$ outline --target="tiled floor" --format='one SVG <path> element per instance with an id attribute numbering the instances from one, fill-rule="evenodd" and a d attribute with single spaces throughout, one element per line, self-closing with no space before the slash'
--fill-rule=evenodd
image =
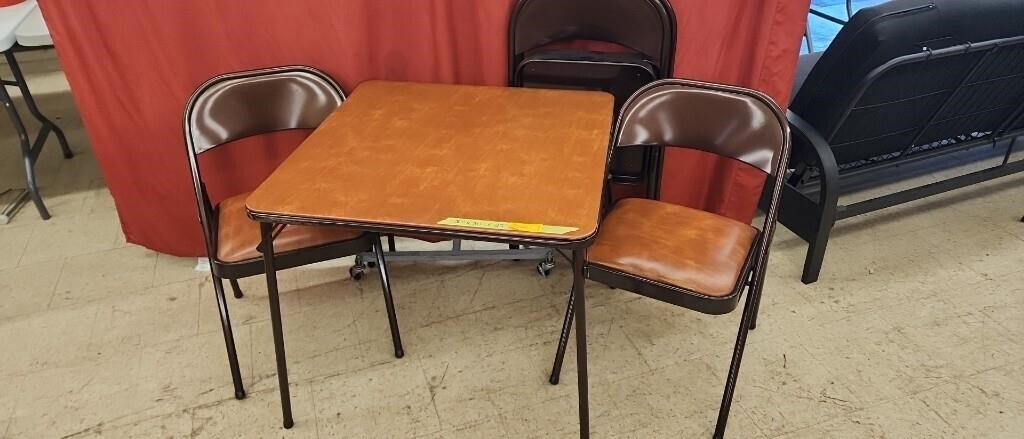
<path id="1" fill-rule="evenodd" d="M 196 260 L 167 257 L 126 243 L 63 79 L 52 61 L 26 63 L 41 104 L 67 131 L 79 156 L 64 162 L 52 147 L 40 163 L 43 188 L 55 218 L 43 223 L 29 206 L 10 224 L 0 228 L 0 437 L 428 437 L 573 437 L 578 433 L 573 349 L 560 386 L 545 383 L 569 283 L 563 263 L 548 280 L 535 275 L 532 263 L 394 264 L 392 276 L 407 356 L 399 361 L 392 357 L 382 297 L 376 280 L 349 281 L 344 262 L 282 273 L 283 306 L 296 424 L 290 432 L 280 428 L 272 342 L 262 278 L 242 282 L 248 297 L 229 300 L 249 398 L 234 401 L 209 276 L 193 270 Z M 1023 437 L 1024 431 L 1024 227 L 1024 176 L 1015 176 L 842 223 L 833 239 L 821 281 L 808 287 L 797 281 L 805 245 L 783 228 L 774 247 L 760 327 L 750 336 L 729 431 L 733 438 L 825 438 Z M 594 437 L 710 437 L 739 315 L 708 317 L 591 283 L 588 293 Z M 14 138 L 4 121 L 0 157 L 0 188 L 17 183 L 21 173 L 13 152 Z"/>

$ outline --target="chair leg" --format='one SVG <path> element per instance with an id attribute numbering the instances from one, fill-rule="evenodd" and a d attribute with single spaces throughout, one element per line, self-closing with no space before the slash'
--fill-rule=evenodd
<path id="1" fill-rule="evenodd" d="M 391 290 L 383 249 L 379 237 L 373 238 L 373 250 L 377 259 L 378 271 L 380 278 L 386 306 L 390 329 L 394 347 L 396 358 L 401 358 L 405 355 L 401 340 L 394 303 Z"/>
<path id="2" fill-rule="evenodd" d="M 749 326 L 749 330 L 752 331 L 756 329 L 756 326 L 758 317 L 760 302 L 760 297 L 757 297 L 753 305 L 753 309 L 751 321 Z"/>
<path id="3" fill-rule="evenodd" d="M 765 268 L 767 264 L 758 264 L 762 267 L 755 272 L 753 279 L 753 286 L 756 288 L 750 293 L 754 295 L 754 300 L 752 316 L 749 328 L 751 330 L 756 329 L 763 289 Z"/>
<path id="4" fill-rule="evenodd" d="M 237 279 L 229 279 L 230 285 L 233 291 L 234 297 L 237 299 L 243 298 L 244 295 L 238 283 Z"/>
<path id="5" fill-rule="evenodd" d="M 554 385 L 558 384 L 563 363 L 563 361 L 572 326 L 574 315 L 574 295 L 570 289 L 569 298 L 558 343 L 554 362 L 549 380 L 550 384 Z"/>
<path id="6" fill-rule="evenodd" d="M 818 280 L 830 234 L 835 224 L 838 210 L 839 197 L 838 170 L 833 157 L 823 155 L 830 154 L 829 150 L 823 153 L 819 153 L 817 159 L 821 174 L 821 178 L 816 211 L 811 214 L 816 214 L 816 229 L 813 229 L 813 238 L 809 243 L 801 280 L 805 284 L 813 283 Z"/>
<path id="7" fill-rule="evenodd" d="M 585 439 L 589 438 L 589 401 L 586 328 L 585 291 L 584 262 L 586 258 L 584 249 L 575 249 L 573 253 L 573 269 L 574 273 L 573 286 L 574 306 L 577 322 L 576 333 L 576 346 L 578 391 L 580 438 Z"/>
<path id="8" fill-rule="evenodd" d="M 232 331 L 222 279 L 213 275 L 213 280 L 223 333 L 227 351 L 230 370 L 235 391 L 235 398 L 240 400 L 245 398 L 246 395 L 242 381 L 238 361 L 237 354 Z"/>
<path id="9" fill-rule="evenodd" d="M 803 269 L 801 280 L 804 284 L 810 284 L 816 282 L 819 277 L 833 223 L 822 218 L 814 239 L 808 243 L 808 249 Z"/>
<path id="10" fill-rule="evenodd" d="M 723 395 L 715 431 L 713 435 L 713 439 L 723 439 L 733 398 L 736 383 L 748 333 L 753 319 L 755 304 L 758 299 L 756 291 L 760 290 L 760 282 L 749 289 L 741 319 L 736 341 Z"/>

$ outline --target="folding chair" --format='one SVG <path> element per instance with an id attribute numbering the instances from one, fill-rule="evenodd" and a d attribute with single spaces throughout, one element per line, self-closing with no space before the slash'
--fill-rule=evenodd
<path id="1" fill-rule="evenodd" d="M 707 314 L 720 315 L 734 311 L 745 289 L 747 295 L 726 384 L 714 437 L 723 437 L 748 331 L 753 328 L 764 283 L 766 263 L 778 213 L 778 207 L 789 150 L 789 135 L 784 114 L 771 99 L 761 93 L 743 88 L 677 79 L 656 81 L 641 89 L 627 101 L 620 115 L 614 136 L 616 148 L 670 145 L 697 149 L 731 158 L 759 169 L 769 175 L 770 203 L 760 230 L 750 225 L 708 212 L 649 199 L 629 198 L 618 201 L 602 221 L 595 243 L 588 249 L 583 271 L 586 278 L 620 289 Z M 574 295 L 570 298 L 550 380 L 557 384 L 574 314 Z M 581 410 L 581 425 L 589 425 L 585 410 Z M 580 387 L 581 401 L 585 402 L 587 388 Z"/>
<path id="2" fill-rule="evenodd" d="M 236 279 L 265 273 L 264 260 L 258 248 L 262 238 L 259 224 L 249 219 L 245 206 L 246 193 L 227 198 L 215 206 L 211 201 L 200 171 L 199 160 L 201 155 L 231 141 L 280 130 L 315 128 L 344 101 L 345 96 L 338 84 L 321 71 L 305 66 L 288 66 L 232 73 L 215 77 L 199 87 L 185 106 L 184 129 L 188 156 L 212 275 L 236 398 L 241 400 L 245 395 L 239 368 L 222 280 L 228 278 L 237 299 L 243 296 Z M 275 266 L 280 270 L 372 251 L 376 255 L 396 357 L 404 356 L 392 297 L 379 236 L 348 229 L 289 225 L 274 230 Z"/>

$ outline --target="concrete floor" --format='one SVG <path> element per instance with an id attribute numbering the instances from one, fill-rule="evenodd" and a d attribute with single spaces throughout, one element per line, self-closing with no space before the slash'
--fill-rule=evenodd
<path id="1" fill-rule="evenodd" d="M 392 276 L 407 356 L 397 361 L 392 355 L 382 297 L 376 279 L 348 280 L 345 261 L 281 273 L 283 308 L 296 423 L 290 432 L 280 427 L 272 342 L 262 277 L 242 282 L 248 297 L 229 300 L 249 398 L 233 400 L 211 283 L 206 273 L 194 271 L 195 259 L 167 257 L 127 243 L 64 80 L 51 57 L 24 63 L 45 112 L 58 117 L 79 156 L 66 162 L 50 147 L 39 164 L 43 188 L 54 218 L 42 223 L 30 205 L 0 231 L 0 437 L 287 437 L 575 437 L 578 433 L 573 349 L 560 386 L 545 382 L 570 281 L 563 262 L 547 280 L 536 275 L 530 262 L 431 264 L 394 264 Z M 1014 176 L 840 223 L 832 241 L 821 281 L 808 287 L 798 281 L 805 245 L 783 228 L 775 239 L 760 326 L 750 337 L 728 435 L 737 438 L 1018 438 L 1024 436 L 1024 227 L 1024 176 Z M 706 316 L 591 283 L 588 296 L 593 433 L 595 437 L 710 437 L 739 315 Z M 17 184 L 22 176 L 9 124 L 0 122 L 0 187 Z"/>

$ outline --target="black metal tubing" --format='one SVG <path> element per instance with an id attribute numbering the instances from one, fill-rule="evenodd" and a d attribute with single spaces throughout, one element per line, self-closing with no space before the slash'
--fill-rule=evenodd
<path id="1" fill-rule="evenodd" d="M 372 238 L 368 235 L 353 240 L 312 247 L 294 251 L 280 253 L 276 255 L 276 265 L 279 271 L 304 266 L 314 263 L 336 259 L 370 251 L 372 247 Z M 225 279 L 239 279 L 259 275 L 264 273 L 263 263 L 261 259 L 256 259 L 233 263 L 226 263 L 213 258 L 211 262 L 211 268 L 215 274 Z M 215 251 L 211 254 L 216 255 Z"/>
<path id="2" fill-rule="evenodd" d="M 859 175 L 877 172 L 887 168 L 904 166 L 918 162 L 928 160 L 940 156 L 954 153 L 996 143 L 1007 139 L 1003 138 L 985 137 L 947 145 L 901 157 L 889 160 L 881 161 L 850 169 L 842 170 L 842 179 L 851 178 Z M 816 180 L 809 180 L 804 183 L 805 189 L 814 187 L 817 182 Z"/>
<path id="3" fill-rule="evenodd" d="M 404 357 L 404 351 L 401 340 L 393 298 L 383 250 L 381 245 L 380 236 L 374 236 L 373 241 L 373 251 L 377 261 L 378 271 L 383 291 L 392 339 L 396 358 L 400 358 Z"/>
<path id="4" fill-rule="evenodd" d="M 576 344 L 578 391 L 580 434 L 581 439 L 589 438 L 590 427 L 589 416 L 589 392 L 587 354 L 585 297 L 585 271 L 586 249 L 575 249 L 573 253 L 573 284 L 572 288 L 573 308 L 577 317 Z"/>
<path id="5" fill-rule="evenodd" d="M 804 284 L 813 283 L 818 279 L 829 237 L 837 217 L 839 193 L 839 169 L 831 150 L 820 134 L 808 123 L 794 113 L 788 112 L 787 117 L 794 140 L 794 148 L 804 148 L 798 150 L 801 158 L 820 170 L 820 186 L 817 200 L 811 200 L 794 186 L 786 183 L 782 200 L 784 206 L 799 206 L 780 209 L 780 221 L 809 244 L 801 279 Z"/>
<path id="6" fill-rule="evenodd" d="M 244 295 L 238 283 L 238 279 L 229 279 L 230 284 L 232 288 L 233 292 L 235 298 L 239 299 L 244 297 Z"/>
<path id="7" fill-rule="evenodd" d="M 1008 164 L 1011 156 L 1014 150 L 1014 147 L 1018 138 L 1014 137 L 1007 146 L 1007 150 L 1002 161 L 1002 165 Z"/>
<path id="8" fill-rule="evenodd" d="M 748 292 L 740 323 L 727 377 L 713 438 L 718 439 L 724 439 L 736 384 L 748 333 L 756 317 L 755 311 L 760 300 L 760 292 L 762 285 L 757 285 Z"/>
<path id="9" fill-rule="evenodd" d="M 1004 131 L 1010 129 L 1008 121 L 1000 124 L 1000 128 L 989 137 L 955 144 L 922 153 L 885 161 L 844 172 L 840 171 L 828 139 L 834 137 L 859 100 L 875 81 L 894 68 L 906 64 L 985 50 L 990 51 L 976 62 L 927 123 L 914 136 L 918 139 L 941 111 L 948 106 L 952 98 L 990 55 L 1001 48 L 1024 43 L 1024 36 L 963 45 L 908 55 L 894 59 L 871 71 L 861 82 L 842 119 L 827 137 L 823 135 L 807 122 L 791 111 L 788 115 L 789 124 L 795 138 L 793 167 L 811 166 L 819 169 L 817 200 L 811 198 L 795 183 L 786 185 L 782 200 L 785 207 L 781 212 L 780 221 L 809 244 L 801 279 L 806 284 L 816 282 L 819 278 L 830 233 L 836 221 L 875 211 L 1023 171 L 1024 166 L 1005 161 L 1002 165 L 859 202 L 851 205 L 840 205 L 838 199 L 841 194 L 839 183 L 842 179 L 963 150 L 984 144 L 1001 142 L 1024 134 L 1024 130 Z M 1017 116 L 1016 112 L 1009 112 L 1009 120 Z M 906 12 L 913 12 L 922 8 L 916 8 Z"/>
<path id="10" fill-rule="evenodd" d="M 5 87 L 0 87 L 0 100 L 2 100 L 9 117 L 18 135 L 26 176 L 26 189 L 36 208 L 40 216 L 44 220 L 48 220 L 51 216 L 39 192 L 35 174 L 35 155 L 33 149 L 29 142 L 29 137 L 26 129 L 10 96 Z"/>
<path id="11" fill-rule="evenodd" d="M 63 131 L 39 111 L 15 56 L 13 48 L 3 52 L 14 79 L 10 80 L 0 80 L 0 100 L 3 104 L 18 136 L 26 175 L 26 189 L 40 216 L 44 220 L 48 220 L 52 216 L 46 207 L 38 188 L 34 167 L 43 147 L 48 139 L 51 132 L 56 135 L 64 157 L 68 159 L 73 157 L 73 153 L 70 149 Z M 11 97 L 6 87 L 15 86 L 19 88 L 26 106 L 32 116 L 40 122 L 41 126 L 34 139 L 30 140 L 29 134 Z"/>
<path id="12" fill-rule="evenodd" d="M 17 61 L 13 51 L 9 50 L 5 54 L 6 59 L 12 73 L 19 88 L 22 93 L 26 106 L 31 114 L 40 122 L 43 127 L 48 128 L 57 136 L 64 158 L 73 158 L 73 153 L 70 149 L 64 133 L 60 128 L 44 115 L 39 110 L 32 96 L 20 67 Z"/>
<path id="13" fill-rule="evenodd" d="M 993 133 L 993 135 L 1000 136 L 1004 136 L 1010 132 L 1024 130 L 1024 127 L 1021 127 L 1016 130 L 1011 129 L 1013 124 L 1019 122 L 1024 122 L 1024 101 L 1022 101 L 1015 110 L 1010 113 L 1010 117 L 996 130 Z"/>
<path id="14" fill-rule="evenodd" d="M 840 209 L 838 219 L 845 219 L 927 197 L 958 189 L 986 181 L 1024 171 L 1024 160 L 1018 160 L 1011 163 L 999 165 L 982 170 L 924 185 L 845 206 Z"/>
<path id="15" fill-rule="evenodd" d="M 240 400 L 245 398 L 246 394 L 242 380 L 233 336 L 233 332 L 230 321 L 223 283 L 222 279 L 213 274 L 213 281 L 222 328 L 223 337 L 224 337 L 235 394 L 235 398 Z"/>
<path id="16" fill-rule="evenodd" d="M 827 21 L 837 24 L 841 26 L 845 25 L 847 22 L 831 15 L 818 11 L 812 8 L 809 11 L 810 14 L 826 20 Z"/>
<path id="17" fill-rule="evenodd" d="M 932 114 L 930 118 L 922 125 L 911 141 L 900 154 L 901 156 L 907 154 L 920 140 L 925 133 L 949 107 L 959 92 L 990 57 L 1000 49 L 998 45 L 989 50 L 977 60 L 955 87 Z M 968 45 L 968 52 L 970 52 L 970 45 Z"/>
<path id="18" fill-rule="evenodd" d="M 276 362 L 279 385 L 283 423 L 284 429 L 290 429 L 294 424 L 291 407 L 289 386 L 280 305 L 275 263 L 273 228 L 273 223 L 260 223 L 264 260 L 272 328 L 274 340 Z"/>
<path id="19" fill-rule="evenodd" d="M 964 44 L 936 50 L 928 50 L 895 58 L 869 72 L 859 84 L 850 101 L 850 105 L 846 108 L 841 119 L 836 124 L 832 131 L 823 136 L 828 142 L 832 141 L 851 113 L 857 108 L 856 104 L 874 83 L 885 74 L 897 67 L 907 64 L 958 55 L 966 53 L 987 50 L 997 47 L 1024 43 L 1024 36 L 982 42 L 975 44 Z M 890 15 L 913 13 L 933 8 L 935 5 L 924 5 L 924 6 L 896 12 Z"/>
<path id="20" fill-rule="evenodd" d="M 574 313 L 575 295 L 571 288 L 568 295 L 569 298 L 564 317 L 561 331 L 556 350 L 555 359 L 549 379 L 549 383 L 553 385 L 558 385 L 559 381 L 565 353 L 574 318 Z"/>
<path id="21" fill-rule="evenodd" d="M 572 239 L 539 238 L 519 235 L 511 233 L 498 235 L 494 233 L 480 232 L 468 230 L 446 230 L 440 231 L 434 228 L 415 227 L 354 221 L 344 221 L 335 219 L 308 217 L 301 217 L 254 211 L 249 211 L 249 217 L 257 221 L 284 224 L 319 226 L 340 226 L 353 228 L 383 235 L 393 234 L 398 236 L 415 235 L 421 235 L 425 237 L 437 237 L 443 240 L 450 240 L 457 239 L 506 244 L 572 249 L 589 247 L 597 233 Z"/>

